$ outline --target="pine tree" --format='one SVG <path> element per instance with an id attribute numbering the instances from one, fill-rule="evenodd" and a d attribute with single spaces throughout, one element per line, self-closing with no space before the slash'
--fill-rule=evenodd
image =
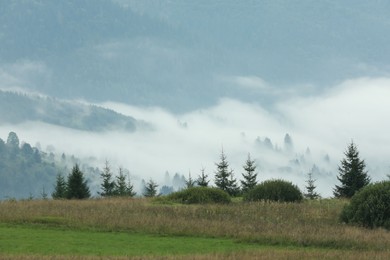
<path id="1" fill-rule="evenodd" d="M 115 195 L 120 196 L 125 196 L 134 197 L 136 194 L 136 192 L 134 192 L 134 188 L 132 184 L 131 185 L 130 177 L 128 183 L 126 183 L 126 176 L 124 173 L 123 167 L 122 169 L 120 166 L 119 171 L 119 175 L 115 178 L 117 179 L 115 184 L 114 193 Z"/>
<path id="2" fill-rule="evenodd" d="M 352 141 L 345 153 L 346 158 L 342 159 L 341 164 L 338 169 L 340 175 L 336 178 L 341 182 L 341 185 L 336 185 L 334 191 L 335 197 L 340 198 L 340 197 L 351 198 L 356 192 L 370 183 L 370 179 L 365 168 L 365 161 L 359 158 L 359 153 L 355 144 Z"/>
<path id="3" fill-rule="evenodd" d="M 217 170 L 215 174 L 215 178 L 214 181 L 216 186 L 220 189 L 227 192 L 230 195 L 234 195 L 236 187 L 236 181 L 233 177 L 233 171 L 228 169 L 229 165 L 226 156 L 222 150 L 220 158 L 221 162 L 217 163 L 216 162 Z"/>
<path id="4" fill-rule="evenodd" d="M 76 164 L 73 168 L 71 174 L 68 175 L 67 188 L 67 198 L 70 199 L 83 199 L 88 198 L 90 197 L 90 193 L 89 189 L 87 185 L 87 181 L 84 179 L 84 175 L 82 171 L 79 168 L 78 164 Z"/>
<path id="5" fill-rule="evenodd" d="M 196 180 L 198 186 L 205 187 L 207 187 L 209 183 L 209 181 L 207 179 L 208 175 L 205 174 L 205 168 L 202 168 L 201 170 L 201 174 L 202 175 L 198 176 L 197 182 Z"/>
<path id="6" fill-rule="evenodd" d="M 305 186 L 307 193 L 304 194 L 305 197 L 312 200 L 319 198 L 321 196 L 314 190 L 316 189 L 315 182 L 317 180 L 313 179 L 313 170 L 308 173 L 308 179 L 306 180 L 307 184 L 307 186 Z M 314 166 L 313 167 L 314 169 Z"/>
<path id="7" fill-rule="evenodd" d="M 100 195 L 104 197 L 113 196 L 114 194 L 115 185 L 115 181 L 112 180 L 112 175 L 109 163 L 110 162 L 106 161 L 104 166 L 103 171 L 100 175 L 103 180 L 102 184 L 101 185 L 102 192 L 99 193 Z"/>
<path id="8" fill-rule="evenodd" d="M 66 191 L 67 186 L 66 182 L 64 178 L 61 174 L 58 174 L 56 178 L 56 183 L 54 191 L 52 194 L 53 199 L 65 199 L 67 196 L 67 189 Z"/>
<path id="9" fill-rule="evenodd" d="M 241 184 L 242 190 L 244 193 L 254 188 L 257 184 L 257 179 L 256 181 L 257 175 L 257 173 L 255 173 L 256 169 L 255 161 L 253 159 L 252 161 L 249 153 L 248 156 L 246 163 L 243 167 L 245 171 L 245 173 L 242 173 L 244 180 L 241 180 Z"/>
<path id="10" fill-rule="evenodd" d="M 144 188 L 145 191 L 144 191 L 143 195 L 146 197 L 155 197 L 157 194 L 157 188 L 158 186 L 151 178 L 146 184 Z"/>

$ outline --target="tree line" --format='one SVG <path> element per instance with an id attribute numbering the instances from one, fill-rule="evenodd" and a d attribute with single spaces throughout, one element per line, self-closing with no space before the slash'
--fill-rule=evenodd
<path id="1" fill-rule="evenodd" d="M 340 184 L 334 186 L 334 196 L 338 198 L 351 198 L 356 192 L 370 183 L 370 178 L 366 170 L 365 160 L 360 159 L 356 144 L 352 141 L 348 146 L 344 154 L 346 157 L 341 160 L 341 164 L 338 168 L 339 174 L 337 178 Z M 219 162 L 215 163 L 216 167 L 214 178 L 215 187 L 225 192 L 231 196 L 239 196 L 248 192 L 254 188 L 258 183 L 257 177 L 258 175 L 256 162 L 252 159 L 249 153 L 247 159 L 243 167 L 242 180 L 238 181 L 234 176 L 233 170 L 229 167 L 229 163 L 223 150 L 222 149 Z M 109 197 L 122 196 L 133 197 L 137 195 L 131 182 L 130 177 L 126 176 L 124 169 L 119 167 L 119 174 L 115 177 L 107 160 L 100 175 L 101 179 L 100 191 L 98 194 L 103 197 Z M 66 182 L 64 176 L 58 175 L 54 191 L 52 195 L 54 199 L 64 198 L 69 199 L 82 199 L 91 197 L 89 189 L 82 173 L 76 163 L 68 177 Z M 185 188 L 190 188 L 195 186 L 210 187 L 209 175 L 205 174 L 205 169 L 203 168 L 197 178 L 193 179 L 190 174 L 185 181 Z M 304 196 L 309 199 L 316 199 L 321 196 L 316 191 L 315 179 L 313 179 L 313 169 L 308 175 L 306 183 Z M 151 179 L 144 184 L 142 195 L 146 197 L 153 197 L 159 195 L 157 190 L 158 184 Z"/>

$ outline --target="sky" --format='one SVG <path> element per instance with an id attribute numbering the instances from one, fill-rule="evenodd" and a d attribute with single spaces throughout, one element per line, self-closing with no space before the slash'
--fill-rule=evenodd
<path id="1" fill-rule="evenodd" d="M 127 167 L 135 177 L 162 179 L 165 172 L 198 175 L 203 166 L 211 177 L 223 148 L 237 178 L 249 153 L 258 162 L 260 180 L 278 177 L 288 179 L 304 189 L 306 174 L 315 163 L 319 168 L 318 187 L 323 196 L 332 196 L 332 187 L 336 184 L 337 167 L 348 144 L 352 141 L 356 143 L 373 179 L 382 180 L 390 173 L 389 148 L 390 76 L 390 37 L 390 6 L 387 1 L 261 1 L 140 1 L 132 0 L 66 1 L 56 2 L 40 0 L 28 2 L 15 0 L 0 2 L 0 89 L 47 95 L 66 100 L 102 106 L 149 123 L 153 127 L 132 133 L 117 131 L 93 133 L 36 122 L 25 122 L 19 125 L 0 122 L 0 138 L 5 139 L 9 131 L 16 131 L 21 139 L 33 144 L 39 142 L 43 146 L 54 145 L 58 151 L 85 157 L 97 157 L 100 163 L 109 158 L 113 165 Z M 292 138 L 295 149 L 289 154 L 284 147 L 284 137 L 288 133 Z M 261 143 L 269 137 L 276 149 L 268 150 Z M 300 165 L 293 164 L 298 159 Z"/>

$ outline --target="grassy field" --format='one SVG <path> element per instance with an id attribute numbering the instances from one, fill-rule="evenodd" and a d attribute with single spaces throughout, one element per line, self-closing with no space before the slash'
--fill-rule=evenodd
<path id="1" fill-rule="evenodd" d="M 51 200 L 35 201 L 5 201 L 0 203 L 0 258 L 27 259 L 58 259 L 67 258 L 76 259 L 93 258 L 125 259 L 129 257 L 155 259 L 158 255 L 162 259 L 179 259 L 183 258 L 204 259 L 232 259 L 253 258 L 272 259 L 279 258 L 302 259 L 324 258 L 331 259 L 390 259 L 390 232 L 382 229 L 368 230 L 363 228 L 347 226 L 338 222 L 338 216 L 345 202 L 338 200 L 307 201 L 298 204 L 264 203 L 248 203 L 236 202 L 229 205 L 186 205 L 166 204 L 162 201 L 143 199 L 102 199 L 79 201 L 55 201 Z"/>

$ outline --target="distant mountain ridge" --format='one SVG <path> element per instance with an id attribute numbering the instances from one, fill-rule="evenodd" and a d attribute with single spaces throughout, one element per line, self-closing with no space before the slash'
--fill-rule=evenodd
<path id="1" fill-rule="evenodd" d="M 87 131 L 98 132 L 112 130 L 136 131 L 138 127 L 146 126 L 146 122 L 138 121 L 132 117 L 120 114 L 112 110 L 92 105 L 88 105 L 77 102 L 66 101 L 53 98 L 23 94 L 12 92 L 0 91 L 0 117 L 0 124 L 8 123 L 13 124 L 21 123 L 27 121 L 37 121 L 64 127 Z"/>
<path id="2" fill-rule="evenodd" d="M 44 93 L 50 96 L 66 99 L 82 98 L 92 102 L 104 102 L 108 100 L 139 106 L 159 106 L 175 112 L 189 111 L 214 104 L 220 97 L 232 97 L 245 101 L 272 104 L 273 93 L 280 93 L 298 86 L 313 86 L 313 93 L 346 79 L 364 76 L 386 76 L 390 58 L 390 45 L 387 37 L 390 33 L 389 5 L 387 1 L 348 0 L 342 1 L 291 1 L 285 0 L 240 2 L 235 0 L 213 1 L 206 0 L 190 1 L 174 0 L 164 1 L 144 0 L 140 1 L 124 0 L 63 0 L 59 1 L 43 0 L 0 0 L 0 87 L 6 84 Z M 253 80 L 266 83 L 270 88 L 253 89 Z M 301 92 L 308 93 L 305 87 Z"/>

